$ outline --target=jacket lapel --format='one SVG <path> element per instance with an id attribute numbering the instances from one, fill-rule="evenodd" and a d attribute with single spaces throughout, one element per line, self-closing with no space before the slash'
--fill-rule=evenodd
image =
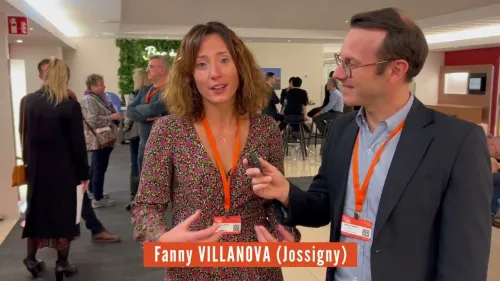
<path id="1" fill-rule="evenodd" d="M 333 185 L 331 186 L 339 186 L 339 189 L 334 189 L 333 201 L 334 207 L 333 221 L 336 222 L 335 226 L 338 226 L 340 232 L 340 219 L 343 212 L 344 205 L 347 185 L 350 166 L 355 139 L 359 128 L 354 117 L 347 125 L 345 129 L 341 131 L 342 135 L 340 137 L 337 148 L 334 150 L 335 152 L 330 161 L 333 161 L 334 165 L 328 165 L 332 168 L 328 172 L 332 175 Z"/>
<path id="2" fill-rule="evenodd" d="M 419 100 L 415 98 L 414 103 L 409 113 L 393 158 L 390 166 L 381 197 L 375 224 L 374 234 L 373 238 L 375 239 L 380 230 L 384 225 L 417 168 L 426 152 L 428 147 L 431 142 L 433 137 L 429 130 L 423 130 L 427 125 L 433 121 L 433 115 L 432 111 L 425 107 Z"/>

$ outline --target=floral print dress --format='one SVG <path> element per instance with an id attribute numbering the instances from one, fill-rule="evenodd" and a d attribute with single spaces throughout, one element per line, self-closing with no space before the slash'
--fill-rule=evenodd
<path id="1" fill-rule="evenodd" d="M 197 134 L 193 123 L 184 118 L 171 115 L 159 119 L 154 125 L 146 148 L 140 186 L 132 208 L 135 240 L 143 242 L 155 241 L 167 230 L 164 215 L 168 204 L 172 205 L 173 224 L 177 225 L 193 214 L 197 209 L 201 209 L 201 218 L 192 225 L 191 231 L 199 230 L 212 226 L 214 216 L 224 216 L 222 181 L 216 165 L 211 162 Z M 254 225 L 263 225 L 276 237 L 281 238 L 277 230 L 278 222 L 273 205 L 253 193 L 250 178 L 246 175 L 242 160 L 249 157 L 250 152 L 255 152 L 283 172 L 284 154 L 279 130 L 274 120 L 265 115 L 255 114 L 249 117 L 250 124 L 247 142 L 240 156 L 238 165 L 231 179 L 231 204 L 230 215 L 242 216 L 241 235 L 224 235 L 220 242 L 257 242 Z M 165 280 L 173 281 L 180 280 L 249 280 L 282 281 L 283 277 L 280 268 L 167 268 Z M 301 240 L 299 230 L 287 228 L 295 234 L 297 241 Z"/>

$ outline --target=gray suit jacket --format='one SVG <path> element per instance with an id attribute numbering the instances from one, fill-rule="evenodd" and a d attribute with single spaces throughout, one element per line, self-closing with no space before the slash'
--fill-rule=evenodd
<path id="1" fill-rule="evenodd" d="M 386 179 L 374 228 L 371 258 L 372 281 L 486 281 L 491 237 L 491 221 L 490 204 L 492 196 L 492 185 L 491 164 L 484 131 L 477 125 L 442 114 L 427 108 L 416 98 L 408 116 Z M 292 184 L 286 213 L 282 218 L 284 224 L 293 226 L 298 225 L 318 227 L 331 223 L 330 241 L 338 242 L 352 152 L 358 128 L 354 112 L 340 117 L 330 126 L 322 157 L 322 164 L 307 193 Z M 327 271 L 327 280 L 334 280 L 335 269 L 330 267 Z"/>

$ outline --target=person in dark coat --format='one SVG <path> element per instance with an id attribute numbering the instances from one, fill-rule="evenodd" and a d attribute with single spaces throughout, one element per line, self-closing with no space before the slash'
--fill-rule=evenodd
<path id="1" fill-rule="evenodd" d="M 22 261 L 32 276 L 37 277 L 44 266 L 43 262 L 36 259 L 37 250 L 44 247 L 56 248 L 58 257 L 55 270 L 57 281 L 62 280 L 64 275 L 71 276 L 77 272 L 77 268 L 68 262 L 71 241 L 80 235 L 80 225 L 76 223 L 77 193 L 84 191 L 88 186 L 88 162 L 84 135 L 82 110 L 78 102 L 69 98 L 67 91 L 68 69 L 65 63 L 59 59 L 53 58 L 50 62 L 44 80 L 44 87 L 37 91 L 24 97 L 21 101 L 21 135 L 24 162 L 27 166 L 28 206 L 26 213 L 26 225 L 23 231 L 22 238 L 27 238 L 27 257 Z M 83 185 L 83 190 L 77 191 L 77 185 Z"/>

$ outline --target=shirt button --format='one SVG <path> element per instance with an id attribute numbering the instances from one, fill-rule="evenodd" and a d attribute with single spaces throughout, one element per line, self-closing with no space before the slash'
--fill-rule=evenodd
<path id="1" fill-rule="evenodd" d="M 371 149 L 368 149 L 367 152 L 369 155 L 371 153 Z"/>

